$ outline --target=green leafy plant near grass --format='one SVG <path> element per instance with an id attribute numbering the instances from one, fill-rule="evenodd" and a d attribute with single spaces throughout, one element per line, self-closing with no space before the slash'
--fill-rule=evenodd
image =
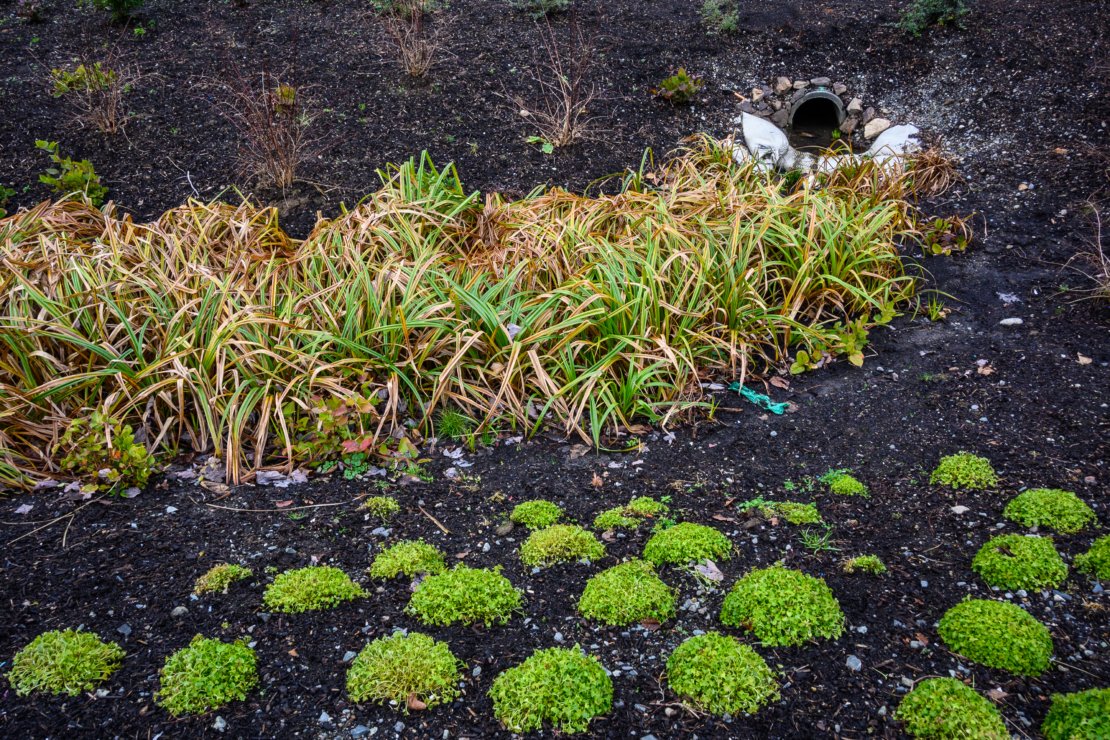
<path id="1" fill-rule="evenodd" d="M 555 524 L 563 516 L 563 510 L 554 503 L 543 500 L 533 500 L 517 504 L 509 518 L 514 522 L 525 526 L 531 529 L 541 529 Z"/>
<path id="2" fill-rule="evenodd" d="M 1041 731 L 1047 740 L 1105 740 L 1110 737 L 1110 688 L 1098 688 L 1069 694 L 1055 694 L 1051 697 L 1052 704 L 1041 726 Z"/>
<path id="3" fill-rule="evenodd" d="M 595 529 L 604 530 L 610 530 L 618 528 L 635 528 L 647 517 L 657 517 L 667 513 L 670 509 L 664 504 L 646 496 L 634 498 L 626 506 L 611 508 L 595 518 L 593 525 Z"/>
<path id="4" fill-rule="evenodd" d="M 593 527 L 598 530 L 607 531 L 619 528 L 627 528 L 629 529 L 637 527 L 643 520 L 638 518 L 627 516 L 625 507 L 615 507 L 604 512 L 596 517 L 593 523 Z"/>
<path id="5" fill-rule="evenodd" d="M 133 13 L 140 9 L 144 5 L 144 0 L 80 0 L 82 6 L 99 11 L 108 11 L 113 21 L 117 23 L 123 23 L 130 19 Z"/>
<path id="6" fill-rule="evenodd" d="M 947 611 L 939 622 L 938 633 L 952 650 L 976 662 L 994 668 L 1004 669 L 1022 675 L 1037 676 L 1049 668 L 1053 644 L 1047 628 L 1018 606 L 1009 603 L 968 598 Z"/>
<path id="7" fill-rule="evenodd" d="M 178 651 L 169 657 L 161 671 L 161 686 L 154 700 L 175 716 L 202 713 L 209 709 L 219 709 L 230 702 L 245 699 L 248 692 L 258 684 L 255 653 L 242 639 L 227 644 L 217 639 L 207 639 L 197 634 L 188 647 Z"/>
<path id="8" fill-rule="evenodd" d="M 430 708 L 438 704 L 452 702 L 459 693 L 458 686 L 460 678 L 459 661 L 455 658 L 447 644 L 420 633 L 406 634 L 399 632 L 387 638 L 380 638 L 368 644 L 353 661 L 347 675 L 347 688 L 352 701 L 358 703 L 369 700 L 381 703 L 394 700 L 407 714 L 409 697 L 413 696 Z"/>
<path id="9" fill-rule="evenodd" d="M 1055 588 L 1067 578 L 1067 567 L 1053 545 L 1053 540 L 1048 537 L 1031 537 L 1015 534 L 996 536 L 982 546 L 972 562 L 972 569 L 978 573 L 988 585 L 1004 588 L 1029 590 L 1043 588 Z"/>
<path id="10" fill-rule="evenodd" d="M 527 540 L 521 545 L 520 554 L 522 561 L 528 566 L 544 566 L 560 562 L 571 562 L 583 559 L 595 561 L 605 556 L 605 548 L 596 538 L 594 534 L 576 525 L 554 525 L 549 527 L 533 531 Z"/>
<path id="11" fill-rule="evenodd" d="M 391 497 L 378 496 L 369 498 L 364 503 L 361 508 L 366 509 L 370 514 L 379 518 L 385 525 L 400 509 L 399 505 L 395 499 Z"/>
<path id="12" fill-rule="evenodd" d="M 820 637 L 834 639 L 843 634 L 845 619 L 837 601 L 823 580 L 779 565 L 775 565 L 767 568 L 751 571 L 736 583 L 724 601 L 720 618 L 723 624 L 752 631 L 766 646 L 780 646 L 798 645 Z"/>
<path id="13" fill-rule="evenodd" d="M 866 487 L 846 470 L 830 470 L 824 475 L 819 477 L 820 481 L 828 485 L 834 494 L 851 496 L 860 495 L 866 495 L 867 491 Z"/>
<path id="14" fill-rule="evenodd" d="M 667 676 L 669 684 L 676 694 L 688 697 L 697 709 L 717 714 L 753 714 L 762 706 L 779 698 L 779 689 L 773 673 L 764 660 L 751 648 L 730 637 L 713 632 L 687 639 L 673 652 L 667 662 Z"/>
<path id="15" fill-rule="evenodd" d="M 411 599 L 405 611 L 416 616 L 424 623 L 430 625 L 448 625 L 458 621 L 467 624 L 481 622 L 488 626 L 507 623 L 513 612 L 521 608 L 522 594 L 502 575 L 500 565 L 492 570 L 472 569 L 460 563 L 453 569 L 425 578 Z"/>
<path id="16" fill-rule="evenodd" d="M 62 470 L 89 482 L 83 490 L 89 491 L 104 490 L 119 493 L 127 486 L 144 487 L 155 469 L 155 458 L 144 445 L 135 442 L 131 428 L 97 410 L 84 419 L 74 419 L 58 443 L 58 449 L 66 452 L 61 463 Z"/>
<path id="17" fill-rule="evenodd" d="M 608 569 L 594 576 L 588 581 L 578 604 L 578 613 L 611 625 L 627 625 L 651 619 L 663 623 L 675 615 L 675 592 L 658 577 L 652 564 L 642 560 L 631 560 Z"/>
<path id="18" fill-rule="evenodd" d="M 72 630 L 43 632 L 14 656 L 11 672 L 5 674 L 18 696 L 22 696 L 34 691 L 46 691 L 54 694 L 65 693 L 73 697 L 92 689 L 111 675 L 118 667 L 125 653 L 115 642 L 104 642 L 94 633 Z"/>
<path id="19" fill-rule="evenodd" d="M 212 568 L 196 580 L 193 593 L 198 595 L 206 593 L 221 592 L 226 593 L 231 583 L 250 577 L 252 574 L 250 570 L 237 564 L 220 564 Z"/>
<path id="20" fill-rule="evenodd" d="M 880 559 L 874 555 L 864 555 L 851 558 L 844 562 L 842 568 L 847 573 L 853 573 L 860 571 L 872 574 L 881 574 L 887 572 L 887 569 Z"/>
<path id="21" fill-rule="evenodd" d="M 1073 562 L 1076 570 L 1092 575 L 1100 579 L 1110 579 L 1110 535 L 1098 538 L 1087 552 L 1077 555 Z"/>
<path id="22" fill-rule="evenodd" d="M 437 435 L 451 439 L 460 439 L 469 435 L 473 429 L 474 421 L 456 409 L 448 408 L 440 412 L 436 427 Z"/>
<path id="23" fill-rule="evenodd" d="M 962 27 L 962 18 L 971 11 L 965 0 L 912 0 L 896 25 L 904 32 L 916 36 L 921 36 L 923 32 L 931 26 L 938 25 L 956 25 Z"/>
<path id="24" fill-rule="evenodd" d="M 377 555 L 369 571 L 372 578 L 391 579 L 402 573 L 410 578 L 419 573 L 425 573 L 433 575 L 443 572 L 446 568 L 443 554 L 438 549 L 422 540 L 415 541 L 403 541 L 395 544 Z"/>
<path id="25" fill-rule="evenodd" d="M 953 678 L 934 678 L 920 681 L 901 702 L 893 717 L 903 723 L 907 733 L 917 740 L 1008 740 L 1009 735 L 999 711 L 986 699 L 959 681 Z"/>
<path id="26" fill-rule="evenodd" d="M 532 656 L 519 665 L 502 672 L 495 680 L 489 694 L 493 701 L 495 716 L 513 733 L 524 733 L 540 728 L 545 722 L 550 723 L 560 732 L 570 734 L 586 731 L 593 717 L 609 712 L 612 705 L 613 683 L 596 657 L 583 655 L 577 646 L 573 649 L 554 648 L 535 651 Z"/>
<path id="27" fill-rule="evenodd" d="M 47 152 L 56 167 L 47 169 L 46 174 L 40 175 L 39 181 L 51 187 L 54 192 L 65 196 L 78 195 L 95 207 L 100 207 L 109 189 L 102 185 L 100 177 L 89 160 L 77 161 L 59 156 L 57 142 L 49 142 L 38 140 L 35 147 Z"/>
<path id="28" fill-rule="evenodd" d="M 729 559 L 732 546 L 727 537 L 717 530 L 711 527 L 686 522 L 656 532 L 646 544 L 643 553 L 643 558 L 656 564 L 669 563 L 683 564 L 707 559 L 716 561 Z"/>
<path id="29" fill-rule="evenodd" d="M 700 9 L 701 22 L 707 29 L 710 34 L 721 33 L 731 33 L 738 30 L 739 15 L 735 0 L 704 0 Z"/>
<path id="30" fill-rule="evenodd" d="M 364 597 L 365 593 L 359 585 L 352 582 L 342 570 L 329 566 L 319 566 L 287 571 L 278 575 L 265 591 L 263 602 L 266 606 L 276 611 L 293 613 L 330 608 L 342 602 Z"/>
<path id="31" fill-rule="evenodd" d="M 658 89 L 652 89 L 654 95 L 669 102 L 673 105 L 683 105 L 695 102 L 700 91 L 705 85 L 704 80 L 700 78 L 691 78 L 686 72 L 684 68 L 680 68 L 676 74 L 661 81 Z"/>
<path id="32" fill-rule="evenodd" d="M 781 517 L 793 524 L 816 524 L 821 523 L 822 519 L 815 505 L 792 502 L 774 502 L 766 500 L 761 496 L 738 505 L 738 509 L 749 513 L 755 509 L 763 518 Z"/>
<path id="33" fill-rule="evenodd" d="M 1093 510 L 1073 493 L 1057 489 L 1046 489 L 1042 488 L 1023 492 L 1009 502 L 1003 512 L 1004 516 L 1025 526 L 1049 527 L 1064 533 L 1074 533 L 1083 529 L 1096 519 Z"/>
<path id="34" fill-rule="evenodd" d="M 529 13 L 533 19 L 537 19 L 547 16 L 566 11 L 570 4 L 570 0 L 510 0 L 510 5 L 515 9 L 524 12 Z"/>
<path id="35" fill-rule="evenodd" d="M 987 459 L 973 455 L 964 450 L 954 455 L 943 457 L 937 467 L 930 476 L 930 484 L 948 485 L 955 489 L 979 490 L 997 488 L 998 480 L 991 464 Z"/>

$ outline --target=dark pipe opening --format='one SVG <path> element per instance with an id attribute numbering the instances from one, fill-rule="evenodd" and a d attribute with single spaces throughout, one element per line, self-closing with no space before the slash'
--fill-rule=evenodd
<path id="1" fill-rule="evenodd" d="M 803 102 L 794 112 L 792 124 L 795 129 L 809 131 L 816 129 L 828 130 L 837 129 L 841 122 L 838 109 L 832 101 L 822 98 L 813 98 Z"/>
<path id="2" fill-rule="evenodd" d="M 788 136 L 792 146 L 799 150 L 818 151 L 834 145 L 843 146 L 848 144 L 843 138 L 833 136 L 847 117 L 840 98 L 827 91 L 817 90 L 809 93 L 794 103 L 790 110 Z"/>

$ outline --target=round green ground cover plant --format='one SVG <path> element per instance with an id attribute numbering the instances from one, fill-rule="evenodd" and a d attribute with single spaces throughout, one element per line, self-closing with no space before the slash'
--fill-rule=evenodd
<path id="1" fill-rule="evenodd" d="M 773 504 L 773 512 L 784 517 L 790 524 L 817 524 L 822 522 L 822 518 L 814 504 L 806 504 L 791 502 L 782 502 Z"/>
<path id="2" fill-rule="evenodd" d="M 379 518 L 383 523 L 387 523 L 400 509 L 399 505 L 394 498 L 379 496 L 367 499 L 360 508 L 366 509 L 371 514 Z"/>
<path id="3" fill-rule="evenodd" d="M 713 632 L 687 639 L 674 651 L 667 662 L 667 675 L 670 686 L 678 695 L 689 697 L 696 708 L 716 714 L 753 714 L 766 703 L 779 699 L 779 689 L 773 673 L 764 660 L 751 648 L 730 637 Z"/>
<path id="4" fill-rule="evenodd" d="M 1000 713 L 989 701 L 961 682 L 953 678 L 933 678 L 919 682 L 900 704 L 893 718 L 903 723 L 908 734 L 919 740 L 1008 740 L 1009 736 Z"/>
<path id="5" fill-rule="evenodd" d="M 645 545 L 643 555 L 645 559 L 657 564 L 668 563 L 682 564 L 694 561 L 711 560 L 726 560 L 730 558 L 731 543 L 725 535 L 711 527 L 687 522 L 656 532 Z"/>
<path id="6" fill-rule="evenodd" d="M 559 562 L 571 562 L 583 559 L 595 561 L 605 556 L 605 548 L 592 533 L 576 525 L 556 525 L 534 531 L 521 546 L 520 555 L 523 562 L 530 566 L 544 566 Z"/>
<path id="7" fill-rule="evenodd" d="M 640 517 L 655 517 L 666 513 L 670 510 L 666 505 L 647 496 L 641 496 L 633 499 L 625 508 L 630 515 Z"/>
<path id="8" fill-rule="evenodd" d="M 512 521 L 523 525 L 531 529 L 539 529 L 551 526 L 557 522 L 563 514 L 563 510 L 555 504 L 544 500 L 534 500 L 520 503 L 516 506 L 510 516 Z"/>
<path id="9" fill-rule="evenodd" d="M 668 512 L 669 508 L 664 504 L 646 496 L 642 496 L 633 499 L 627 505 L 610 509 L 599 515 L 594 521 L 593 525 L 595 529 L 604 530 L 610 530 L 618 528 L 636 528 L 645 518 L 659 516 Z"/>
<path id="10" fill-rule="evenodd" d="M 1026 589 L 1055 588 L 1067 578 L 1067 567 L 1054 547 L 1052 539 L 1047 537 L 1032 537 L 1015 534 L 1009 534 L 992 538 L 979 551 L 973 560 L 972 567 L 988 585 L 1012 589 Z"/>
<path id="11" fill-rule="evenodd" d="M 352 582 L 342 570 L 329 566 L 319 566 L 287 571 L 276 576 L 265 592 L 263 602 L 265 606 L 275 611 L 294 613 L 329 608 L 345 601 L 364 597 L 365 593 L 359 585 Z"/>
<path id="12" fill-rule="evenodd" d="M 862 555 L 850 559 L 844 562 L 842 568 L 847 573 L 854 573 L 857 571 L 861 571 L 872 574 L 881 574 L 887 572 L 887 568 L 877 556 L 871 555 Z"/>
<path id="13" fill-rule="evenodd" d="M 963 451 L 956 454 L 942 458 L 938 466 L 931 475 L 929 484 L 936 484 L 949 485 L 953 488 L 974 489 L 992 489 L 997 487 L 998 480 L 993 468 L 987 459 L 973 455 L 967 452 Z"/>
<path id="14" fill-rule="evenodd" d="M 390 579 L 401 573 L 411 578 L 418 573 L 437 574 L 443 572 L 446 568 L 444 557 L 438 549 L 422 540 L 398 542 L 377 555 L 369 571 L 372 578 Z"/>
<path id="15" fill-rule="evenodd" d="M 1013 499 L 1006 507 L 1003 513 L 1005 517 L 1029 527 L 1036 526 L 1050 527 L 1064 533 L 1072 533 L 1080 531 L 1096 518 L 1093 510 L 1073 493 L 1057 489 L 1048 489 L 1042 488 L 1023 492 Z"/>
<path id="16" fill-rule="evenodd" d="M 1057 694 L 1052 695 L 1052 704 L 1040 730 L 1048 740 L 1105 740 L 1110 737 L 1110 688 L 1095 689 L 1063 695 Z"/>
<path id="17" fill-rule="evenodd" d="M 609 712 L 612 704 L 613 683 L 596 657 L 583 655 L 577 647 L 571 649 L 553 648 L 535 651 L 532 656 L 519 665 L 501 673 L 495 680 L 489 694 L 494 704 L 494 715 L 513 733 L 524 733 L 541 727 L 544 722 L 550 722 L 561 732 L 570 734 L 585 731 L 593 717 Z"/>
<path id="18" fill-rule="evenodd" d="M 617 507 L 608 510 L 597 516 L 593 523 L 595 529 L 606 531 L 621 528 L 635 528 L 641 523 L 642 519 L 627 516 L 625 507 Z"/>
<path id="19" fill-rule="evenodd" d="M 938 624 L 938 634 L 953 651 L 988 667 L 1007 670 L 1020 675 L 1037 676 L 1049 668 L 1053 645 L 1048 629 L 1020 607 L 1010 603 L 968 598 L 947 611 Z"/>
<path id="20" fill-rule="evenodd" d="M 587 583 L 578 605 L 578 612 L 584 616 L 595 619 L 610 625 L 626 625 L 652 619 L 662 623 L 675 615 L 675 592 L 659 578 L 650 562 L 639 560 L 631 560 L 608 569 L 592 577 Z"/>
<path id="21" fill-rule="evenodd" d="M 427 625 L 448 625 L 458 621 L 467 624 L 482 622 L 487 626 L 506 623 L 514 611 L 520 608 L 522 599 L 521 593 L 501 574 L 501 565 L 491 570 L 471 569 L 459 563 L 455 568 L 436 575 L 426 577 L 412 597 L 406 611 L 416 616 Z"/>
<path id="22" fill-rule="evenodd" d="M 66 693 L 72 697 L 92 689 L 111 675 L 118 667 L 125 653 L 115 642 L 104 643 L 95 633 L 71 630 L 43 632 L 15 655 L 11 671 L 6 676 L 20 697 L 36 690 L 47 691 L 53 694 Z"/>
<path id="23" fill-rule="evenodd" d="M 753 570 L 736 583 L 724 602 L 720 618 L 723 624 L 752 631 L 765 646 L 782 646 L 797 645 L 821 637 L 835 639 L 843 633 L 845 619 L 837 601 L 824 580 L 777 565 L 763 569 Z"/>
<path id="24" fill-rule="evenodd" d="M 1074 566 L 1078 571 L 1092 575 L 1100 579 L 1110 579 L 1110 535 L 1098 538 L 1087 552 L 1076 556 L 1074 560 Z"/>
<path id="25" fill-rule="evenodd" d="M 867 489 L 861 482 L 851 475 L 845 474 L 841 474 L 832 480 L 830 484 L 830 489 L 834 494 L 850 496 L 863 495 L 867 493 Z"/>
<path id="26" fill-rule="evenodd" d="M 214 567 L 197 579 L 193 592 L 198 595 L 205 593 L 218 592 L 226 593 L 231 583 L 250 577 L 252 574 L 250 570 L 236 564 L 221 564 Z"/>
<path id="27" fill-rule="evenodd" d="M 347 675 L 347 688 L 352 701 L 359 703 L 368 700 L 379 702 L 395 701 L 407 713 L 409 696 L 413 695 L 428 707 L 452 701 L 458 694 L 458 683 L 460 679 L 459 663 L 445 643 L 419 633 L 405 634 L 399 632 L 387 638 L 380 638 L 368 644 L 353 661 Z"/>
<path id="28" fill-rule="evenodd" d="M 155 695 L 155 701 L 174 715 L 201 713 L 209 709 L 218 709 L 232 701 L 245 699 L 248 692 L 258 684 L 255 653 L 242 639 L 227 644 L 217 639 L 207 639 L 197 634 L 188 647 L 178 651 L 169 657 L 161 671 L 161 688 Z"/>

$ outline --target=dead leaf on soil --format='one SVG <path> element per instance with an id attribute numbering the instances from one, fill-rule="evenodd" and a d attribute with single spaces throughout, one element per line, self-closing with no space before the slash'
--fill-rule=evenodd
<path id="1" fill-rule="evenodd" d="M 716 582 L 723 581 L 724 575 L 712 560 L 707 560 L 703 563 L 696 564 L 695 568 L 698 572 L 710 580 Z"/>
<path id="2" fill-rule="evenodd" d="M 200 484 L 203 488 L 217 494 L 227 494 L 232 490 L 225 484 L 209 480 L 203 480 Z"/>
<path id="3" fill-rule="evenodd" d="M 995 701 L 1000 701 L 1005 698 L 1009 696 L 1009 694 L 1000 688 L 995 688 L 986 692 L 986 695 L 991 699 Z"/>
<path id="4" fill-rule="evenodd" d="M 715 520 L 720 521 L 731 522 L 735 523 L 736 519 L 731 517 L 727 517 L 719 514 L 715 514 L 711 517 Z"/>
<path id="5" fill-rule="evenodd" d="M 1081 353 L 1077 353 L 1077 356 L 1079 364 L 1083 365 L 1092 364 L 1092 358 L 1084 356 Z"/>
<path id="6" fill-rule="evenodd" d="M 24 504 L 15 509 L 15 514 L 24 515 L 30 512 L 33 508 L 33 504 Z"/>
<path id="7" fill-rule="evenodd" d="M 921 633 L 919 631 L 915 636 L 918 642 L 919 642 L 924 646 L 928 646 L 929 642 L 928 638 Z"/>
<path id="8" fill-rule="evenodd" d="M 1069 149 L 1063 148 L 1058 147 L 1053 150 L 1055 154 L 1061 155 L 1065 155 L 1069 153 Z"/>
<path id="9" fill-rule="evenodd" d="M 293 500 L 287 500 L 285 501 L 275 502 L 275 508 L 283 508 L 291 506 L 293 504 Z"/>
<path id="10" fill-rule="evenodd" d="M 287 654 L 293 657 L 299 657 L 299 656 L 295 648 L 288 651 Z"/>
<path id="11" fill-rule="evenodd" d="M 779 376 L 775 376 L 770 379 L 770 385 L 783 389 L 789 389 L 790 385 L 789 381 Z"/>
<path id="12" fill-rule="evenodd" d="M 603 480 L 598 476 L 595 471 L 592 478 L 591 485 L 596 488 L 599 488 L 603 486 Z"/>
<path id="13" fill-rule="evenodd" d="M 418 699 L 416 693 L 412 692 L 409 696 L 407 701 L 407 705 L 410 710 L 417 711 L 425 710 L 427 708 L 427 704 Z"/>
<path id="14" fill-rule="evenodd" d="M 569 459 L 572 460 L 582 457 L 588 454 L 590 448 L 585 445 L 577 444 L 571 447 L 568 452 L 569 454 Z"/>
<path id="15" fill-rule="evenodd" d="M 456 554 L 456 559 L 460 559 L 460 560 L 465 558 L 469 555 L 471 551 L 464 551 L 464 552 Z"/>
<path id="16" fill-rule="evenodd" d="M 645 630 L 652 631 L 658 630 L 662 624 L 657 619 L 643 619 L 640 624 Z"/>
<path id="17" fill-rule="evenodd" d="M 604 541 L 609 542 L 613 541 L 615 539 L 615 535 L 612 530 L 608 530 L 602 533 L 601 537 Z"/>

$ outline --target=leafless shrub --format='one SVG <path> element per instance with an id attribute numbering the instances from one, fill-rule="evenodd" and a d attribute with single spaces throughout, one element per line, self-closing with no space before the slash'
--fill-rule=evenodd
<path id="1" fill-rule="evenodd" d="M 91 125 L 104 134 L 114 134 L 122 130 L 128 121 L 123 104 L 124 96 L 141 81 L 142 76 L 134 65 L 128 64 L 113 46 L 106 54 L 75 59 L 70 64 L 51 69 L 48 78 L 54 97 L 64 100 L 73 110 L 75 119 L 83 125 Z"/>
<path id="2" fill-rule="evenodd" d="M 907 165 L 911 180 L 912 189 L 918 196 L 932 196 L 944 193 L 963 179 L 957 172 L 953 158 L 945 151 L 941 142 L 937 141 L 928 148 L 909 157 Z"/>
<path id="3" fill-rule="evenodd" d="M 1094 203 L 1090 203 L 1090 218 L 1093 229 L 1093 234 L 1089 241 L 1090 249 L 1077 255 L 1069 263 L 1077 261 L 1086 265 L 1086 267 L 1072 267 L 1095 283 L 1090 291 L 1092 297 L 1110 299 L 1110 256 L 1103 244 L 1102 233 L 1101 214 L 1099 206 Z"/>
<path id="4" fill-rule="evenodd" d="M 382 22 L 385 33 L 392 46 L 401 65 L 409 75 L 419 78 L 425 76 L 435 63 L 443 42 L 443 24 L 433 23 L 427 0 L 399 0 L 394 5 L 392 13 L 383 17 Z"/>

